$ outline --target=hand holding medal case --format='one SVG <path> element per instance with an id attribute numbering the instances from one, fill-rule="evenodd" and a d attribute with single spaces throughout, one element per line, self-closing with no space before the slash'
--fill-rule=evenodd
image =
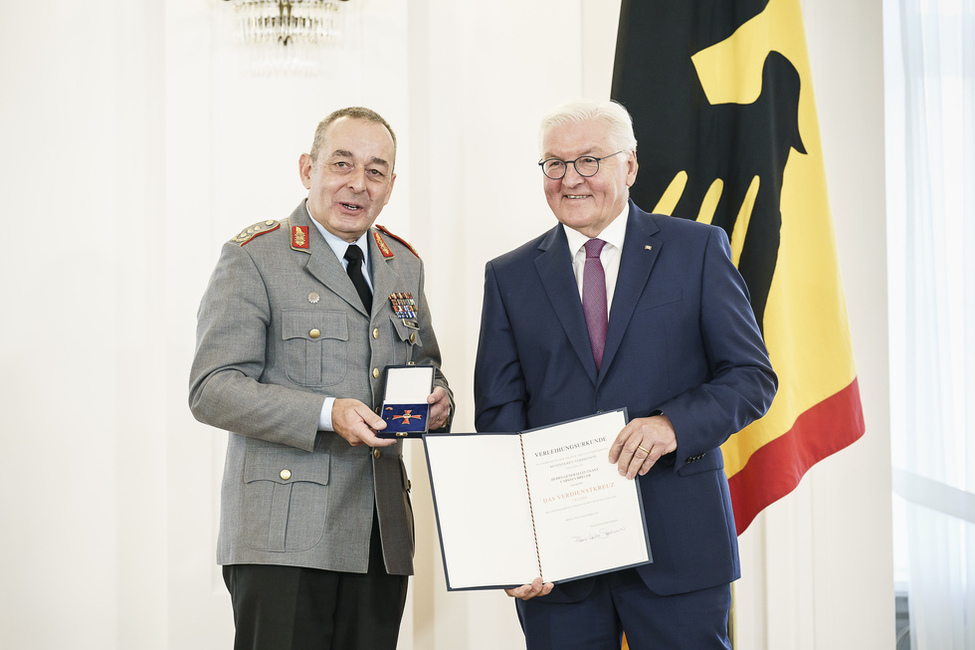
<path id="1" fill-rule="evenodd" d="M 435 370 L 433 366 L 387 366 L 385 370 L 385 386 L 384 399 L 380 414 L 387 424 L 386 428 L 376 432 L 379 438 L 420 438 L 427 430 L 429 405 L 426 400 L 433 390 L 434 375 Z"/>

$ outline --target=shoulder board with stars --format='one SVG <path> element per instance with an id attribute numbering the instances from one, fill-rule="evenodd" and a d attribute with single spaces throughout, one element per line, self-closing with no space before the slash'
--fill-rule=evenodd
<path id="1" fill-rule="evenodd" d="M 406 241 L 400 237 L 392 233 L 383 226 L 377 224 L 375 228 L 385 234 L 394 239 L 402 244 L 412 253 L 418 258 L 420 257 L 416 250 Z M 394 255 L 391 250 L 387 256 L 386 251 L 389 250 L 379 233 L 374 233 L 377 244 L 385 257 L 391 257 Z"/>
<path id="2" fill-rule="evenodd" d="M 242 246 L 248 243 L 258 236 L 274 231 L 280 227 L 280 223 L 275 220 L 267 220 L 257 223 L 247 228 L 231 239 L 230 241 L 238 244 Z"/>

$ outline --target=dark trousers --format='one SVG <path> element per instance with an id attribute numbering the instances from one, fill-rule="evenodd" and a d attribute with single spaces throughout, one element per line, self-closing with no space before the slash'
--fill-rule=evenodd
<path id="1" fill-rule="evenodd" d="M 297 567 L 262 565 L 228 565 L 223 568 L 223 575 L 231 596 L 236 628 L 235 650 L 393 650 L 396 646 L 407 594 L 408 576 L 387 575 L 383 559 L 378 523 L 374 518 L 368 573 L 364 574 L 345 573 Z"/>
<path id="2" fill-rule="evenodd" d="M 635 570 L 630 569 L 596 576 L 594 590 L 580 602 L 547 602 L 544 596 L 516 602 L 518 614 L 525 635 L 528 650 L 619 650 L 624 630 L 631 650 L 665 649 L 670 650 L 727 650 L 731 648 L 727 630 L 728 614 L 731 601 L 730 584 L 683 594 L 664 596 L 651 592 Z"/>

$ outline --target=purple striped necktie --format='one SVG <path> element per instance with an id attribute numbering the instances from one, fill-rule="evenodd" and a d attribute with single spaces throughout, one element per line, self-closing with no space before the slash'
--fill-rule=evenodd
<path id="1" fill-rule="evenodd" d="M 582 303 L 594 358 L 598 370 L 601 366 L 605 343 L 608 321 L 607 312 L 607 299 L 605 273 L 600 260 L 600 253 L 606 242 L 599 239 L 590 239 L 585 243 L 586 257 L 583 276 Z"/>

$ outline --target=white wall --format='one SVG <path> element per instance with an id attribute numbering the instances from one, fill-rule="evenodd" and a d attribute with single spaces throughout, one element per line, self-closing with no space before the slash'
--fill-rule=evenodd
<path id="1" fill-rule="evenodd" d="M 400 139 L 399 183 L 380 221 L 410 239 L 428 262 L 429 292 L 450 378 L 460 401 L 457 428 L 472 429 L 471 377 L 484 261 L 537 234 L 551 223 L 535 170 L 537 120 L 547 108 L 573 95 L 607 96 L 619 0 L 549 0 L 460 3 L 453 0 L 352 0 L 344 40 L 334 48 L 335 64 L 316 78 L 259 78 L 245 73 L 216 16 L 227 8 L 218 0 L 111 0 L 85 8 L 70 0 L 42 0 L 0 7 L 0 206 L 7 226 L 0 240 L 2 380 L 0 490 L 0 646 L 42 648 L 226 648 L 233 633 L 229 602 L 212 558 L 224 435 L 194 422 L 185 404 L 197 304 L 221 243 L 250 222 L 286 215 L 301 197 L 296 156 L 308 148 L 316 121 L 337 106 L 360 103 L 376 108 L 391 121 Z M 881 23 L 879 2 L 822 0 L 804 7 L 837 235 L 868 431 L 863 441 L 814 467 L 797 491 L 759 517 L 742 538 L 744 576 L 736 588 L 739 648 L 888 648 L 893 645 L 882 165 Z M 446 593 L 422 460 L 411 453 L 419 548 L 402 646 L 407 649 L 518 648 L 522 642 L 510 601 L 500 593 Z M 558 64 L 545 63 L 554 48 L 561 53 Z"/>

